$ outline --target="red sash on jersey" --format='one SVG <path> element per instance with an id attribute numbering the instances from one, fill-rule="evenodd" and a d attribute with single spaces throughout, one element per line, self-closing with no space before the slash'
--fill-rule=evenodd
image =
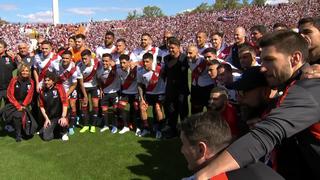
<path id="1" fill-rule="evenodd" d="M 137 68 L 135 65 L 134 69 L 132 69 L 122 85 L 122 90 L 125 90 L 129 88 L 134 80 L 135 79 L 136 79 L 137 72 Z"/>
<path id="2" fill-rule="evenodd" d="M 196 84 L 198 84 L 198 79 L 202 73 L 206 68 L 208 64 L 209 63 L 205 60 L 202 61 L 202 62 L 198 64 L 194 70 L 192 72 L 192 82 L 195 81 L 196 81 Z"/>
<path id="3" fill-rule="evenodd" d="M 51 65 L 52 61 L 56 60 L 58 57 L 59 56 L 65 51 L 63 50 L 59 52 L 52 57 L 42 69 L 41 74 L 40 72 L 38 80 L 40 83 L 45 76 L 50 65 Z"/>
<path id="4" fill-rule="evenodd" d="M 162 67 L 158 65 L 153 73 L 149 83 L 146 89 L 146 91 L 151 92 L 149 91 L 153 91 L 153 90 L 156 86 L 158 82 L 160 74 L 161 68 Z"/>
<path id="5" fill-rule="evenodd" d="M 219 59 L 224 59 L 230 54 L 231 48 L 233 46 L 229 46 L 227 47 L 226 47 L 219 53 L 218 58 Z"/>
<path id="6" fill-rule="evenodd" d="M 71 69 L 69 73 L 69 71 L 65 71 L 64 73 L 59 76 L 59 79 L 57 83 L 61 83 L 60 84 L 69 79 L 73 74 L 76 70 L 76 66 L 72 68 Z"/>
<path id="7" fill-rule="evenodd" d="M 94 61 L 94 65 L 92 70 L 90 74 L 85 78 L 84 79 L 83 81 L 86 82 L 91 81 L 89 80 L 93 80 L 92 79 L 95 75 L 97 71 L 98 65 L 99 67 L 99 62 L 97 58 L 95 58 Z"/>
<path id="8" fill-rule="evenodd" d="M 102 86 L 101 88 L 103 89 L 109 86 L 114 80 L 116 76 L 116 66 L 113 66 L 112 69 L 109 74 L 106 80 L 104 81 L 102 80 L 101 86 Z"/>
<path id="9" fill-rule="evenodd" d="M 228 180 L 228 175 L 227 177 L 226 173 L 222 173 L 216 176 L 211 177 L 210 180 Z"/>

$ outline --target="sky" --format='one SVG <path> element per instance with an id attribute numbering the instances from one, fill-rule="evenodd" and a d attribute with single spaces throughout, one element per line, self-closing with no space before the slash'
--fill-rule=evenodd
<path id="1" fill-rule="evenodd" d="M 126 19 L 128 12 L 135 10 L 142 12 L 143 7 L 150 5 L 159 6 L 166 15 L 174 15 L 185 10 L 194 8 L 203 2 L 206 2 L 212 4 L 214 0 L 141 0 L 59 0 L 59 5 L 60 23 L 73 23 L 86 22 L 90 20 L 98 21 L 105 20 L 117 20 Z M 0 0 L 0 18 L 7 21 L 16 23 L 19 22 L 23 23 L 30 22 L 52 22 L 52 0 Z"/>

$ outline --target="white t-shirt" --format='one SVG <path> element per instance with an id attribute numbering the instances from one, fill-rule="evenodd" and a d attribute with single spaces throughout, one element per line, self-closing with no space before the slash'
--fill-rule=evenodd
<path id="1" fill-rule="evenodd" d="M 145 53 L 149 52 L 153 54 L 153 58 L 152 69 L 156 69 L 155 68 L 157 64 L 157 57 L 159 52 L 159 48 L 157 47 L 148 46 L 150 47 L 145 50 L 140 47 L 134 50 L 133 51 L 130 55 L 130 59 L 134 62 L 138 62 L 142 61 L 142 58 Z"/>
<path id="2" fill-rule="evenodd" d="M 113 52 L 114 50 L 115 52 L 116 47 L 114 45 L 110 48 L 106 48 L 105 46 L 101 46 L 96 49 L 96 56 L 101 62 L 102 58 L 102 55 L 106 53 L 112 54 Z"/>

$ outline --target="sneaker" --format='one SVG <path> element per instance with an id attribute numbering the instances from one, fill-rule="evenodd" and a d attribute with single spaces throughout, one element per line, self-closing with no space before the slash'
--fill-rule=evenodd
<path id="1" fill-rule="evenodd" d="M 14 131 L 15 130 L 11 125 L 7 125 L 3 128 L 8 132 L 9 132 L 9 133 Z"/>
<path id="2" fill-rule="evenodd" d="M 161 139 L 162 138 L 162 134 L 161 131 L 156 131 L 156 139 Z"/>
<path id="3" fill-rule="evenodd" d="M 80 134 L 81 133 L 87 132 L 90 128 L 89 126 L 83 126 L 84 127 L 80 130 Z"/>
<path id="4" fill-rule="evenodd" d="M 129 127 L 124 126 L 123 128 L 119 133 L 119 134 L 123 134 L 130 131 Z"/>
<path id="5" fill-rule="evenodd" d="M 62 136 L 62 141 L 68 141 L 69 139 L 68 135 L 67 134 L 67 133 Z"/>
<path id="6" fill-rule="evenodd" d="M 69 127 L 68 132 L 69 135 L 73 135 L 75 132 L 74 133 L 74 128 L 70 128 Z"/>
<path id="7" fill-rule="evenodd" d="M 113 126 L 111 130 L 112 135 L 113 134 L 117 133 L 118 130 L 117 127 Z"/>
<path id="8" fill-rule="evenodd" d="M 141 137 L 141 130 L 138 128 L 137 127 L 135 134 L 135 136 Z"/>
<path id="9" fill-rule="evenodd" d="M 101 129 L 100 130 L 101 133 L 107 131 L 105 130 L 109 130 L 109 127 L 107 126 L 105 126 Z"/>
<path id="10" fill-rule="evenodd" d="M 21 142 L 22 141 L 22 137 L 20 136 L 16 136 L 16 142 Z"/>
<path id="11" fill-rule="evenodd" d="M 90 131 L 91 133 L 95 133 L 96 131 L 96 127 L 95 126 L 91 126 Z"/>
<path id="12" fill-rule="evenodd" d="M 150 131 L 146 129 L 143 129 L 142 133 L 141 131 L 141 137 L 143 137 L 151 133 L 150 132 Z"/>

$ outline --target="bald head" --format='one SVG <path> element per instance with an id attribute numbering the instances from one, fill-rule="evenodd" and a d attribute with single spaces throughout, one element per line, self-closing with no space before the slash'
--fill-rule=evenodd
<path id="1" fill-rule="evenodd" d="M 187 56 L 189 60 L 195 60 L 198 56 L 198 48 L 196 46 L 192 45 L 188 47 L 187 52 Z"/>
<path id="2" fill-rule="evenodd" d="M 235 42 L 235 43 L 239 45 L 240 44 L 244 43 L 245 41 L 246 34 L 246 30 L 242 27 L 237 27 L 235 30 L 234 34 Z"/>
<path id="3" fill-rule="evenodd" d="M 198 32 L 196 36 L 197 45 L 199 48 L 203 48 L 204 47 L 207 40 L 207 34 L 204 32 Z"/>

